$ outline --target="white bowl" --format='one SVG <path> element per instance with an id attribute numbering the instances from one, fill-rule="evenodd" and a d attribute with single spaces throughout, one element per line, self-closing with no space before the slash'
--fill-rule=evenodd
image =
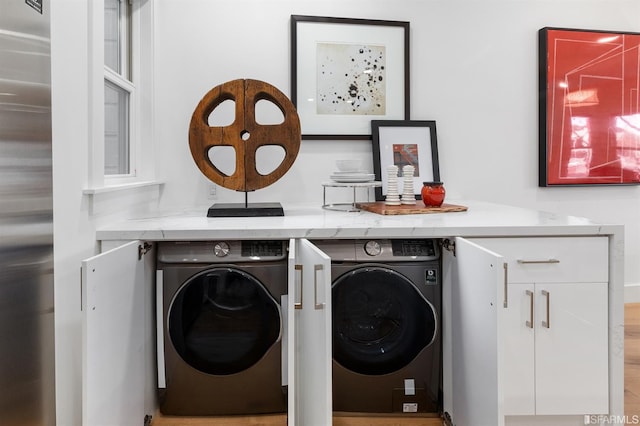
<path id="1" fill-rule="evenodd" d="M 340 172 L 357 172 L 362 170 L 362 161 L 354 159 L 346 159 L 344 160 L 336 160 L 336 166 Z"/>

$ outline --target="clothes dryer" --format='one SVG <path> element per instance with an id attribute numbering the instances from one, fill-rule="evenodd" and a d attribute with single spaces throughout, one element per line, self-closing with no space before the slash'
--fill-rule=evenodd
<path id="1" fill-rule="evenodd" d="M 187 416 L 253 414 L 286 412 L 287 399 L 282 377 L 283 366 L 282 361 L 283 312 L 281 301 L 287 290 L 287 241 L 209 241 L 203 242 L 162 242 L 158 244 L 157 274 L 158 378 L 161 413 Z"/>
<path id="2" fill-rule="evenodd" d="M 439 413 L 441 409 L 442 368 L 441 355 L 441 305 L 440 252 L 436 239 L 399 240 L 324 240 L 313 242 L 332 259 L 333 410 L 339 412 L 384 413 Z"/>

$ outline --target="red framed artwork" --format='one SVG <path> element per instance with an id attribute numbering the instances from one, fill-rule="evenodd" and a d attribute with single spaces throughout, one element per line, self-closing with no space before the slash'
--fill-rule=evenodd
<path id="1" fill-rule="evenodd" d="M 539 186 L 600 185 L 640 184 L 640 33 L 552 28 L 539 29 Z"/>

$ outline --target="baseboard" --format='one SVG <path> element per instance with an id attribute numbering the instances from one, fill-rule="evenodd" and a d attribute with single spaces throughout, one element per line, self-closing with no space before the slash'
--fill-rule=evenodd
<path id="1" fill-rule="evenodd" d="M 626 284 L 624 288 L 624 303 L 640 303 L 640 283 L 636 284 Z"/>

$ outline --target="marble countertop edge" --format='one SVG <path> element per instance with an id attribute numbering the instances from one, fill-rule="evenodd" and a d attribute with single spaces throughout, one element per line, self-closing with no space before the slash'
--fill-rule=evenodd
<path id="1" fill-rule="evenodd" d="M 339 212 L 325 210 L 318 206 L 300 205 L 283 206 L 286 215 L 278 217 L 244 217 L 206 218 L 206 207 L 174 212 L 157 212 L 144 217 L 111 223 L 96 229 L 97 240 L 129 240 L 166 241 L 221 239 L 264 239 L 297 238 L 319 239 L 328 238 L 442 238 L 454 236 L 470 237 L 596 235 L 623 234 L 623 225 L 601 224 L 582 217 L 562 215 L 536 210 L 475 201 L 451 201 L 455 204 L 469 206 L 468 211 L 424 214 L 396 215 L 384 215 L 368 212 Z"/>

